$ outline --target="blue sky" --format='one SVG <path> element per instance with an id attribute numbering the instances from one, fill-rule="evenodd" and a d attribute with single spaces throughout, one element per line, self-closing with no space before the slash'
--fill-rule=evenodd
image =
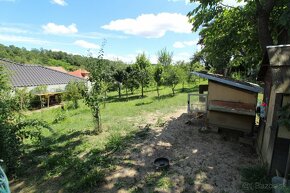
<path id="1" fill-rule="evenodd" d="M 118 59 L 128 62 L 134 62 L 137 54 L 141 52 L 145 52 L 152 62 L 156 62 L 156 53 L 165 47 L 174 53 L 174 60 L 188 60 L 198 48 L 196 44 L 198 40 L 198 33 L 191 33 L 191 26 L 187 21 L 186 14 L 194 8 L 196 4 L 187 2 L 187 0 L 0 0 L 1 11 L 0 14 L 0 43 L 6 45 L 13 45 L 29 49 L 34 48 L 41 48 L 55 50 L 59 50 L 74 54 L 87 55 L 89 51 L 96 54 L 103 40 L 106 39 L 105 52 L 105 58 L 114 60 Z"/>

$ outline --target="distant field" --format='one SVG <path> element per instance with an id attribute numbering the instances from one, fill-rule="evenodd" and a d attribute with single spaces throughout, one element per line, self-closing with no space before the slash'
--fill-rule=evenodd
<path id="1" fill-rule="evenodd" d="M 133 136 L 140 132 L 140 125 L 145 124 L 146 117 L 160 115 L 171 112 L 178 108 L 182 107 L 186 108 L 187 102 L 187 93 L 197 91 L 198 87 L 194 86 L 186 88 L 183 93 L 180 84 L 176 90 L 176 95 L 172 97 L 170 88 L 163 88 L 160 92 L 161 96 L 158 100 L 157 94 L 154 88 L 148 88 L 145 93 L 145 97 L 141 98 L 139 92 L 129 96 L 127 100 L 125 95 L 120 101 L 116 92 L 109 93 L 109 97 L 105 107 L 102 107 L 101 116 L 103 131 L 100 135 L 90 134 L 94 126 L 90 109 L 80 100 L 80 108 L 73 110 L 69 110 L 63 111 L 59 108 L 46 109 L 39 112 L 34 112 L 27 115 L 30 118 L 35 118 L 43 120 L 49 123 L 52 129 L 42 131 L 43 138 L 41 142 L 36 143 L 30 140 L 26 140 L 26 155 L 23 159 L 22 177 L 12 183 L 12 188 L 13 192 L 56 192 L 60 191 L 69 192 L 76 192 L 84 189 L 89 190 L 91 186 L 95 186 L 102 181 L 106 171 L 114 170 L 115 160 L 111 159 L 108 155 L 124 145 Z M 59 123 L 53 123 L 58 119 Z"/>

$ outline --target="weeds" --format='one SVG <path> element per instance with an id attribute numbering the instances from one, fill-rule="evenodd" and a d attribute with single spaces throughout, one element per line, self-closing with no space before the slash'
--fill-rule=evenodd
<path id="1" fill-rule="evenodd" d="M 258 165 L 259 166 L 251 166 L 246 168 L 242 168 L 241 171 L 241 177 L 242 175 L 241 182 L 242 180 L 241 189 L 246 193 L 271 193 L 272 191 L 271 186 L 268 185 L 271 184 L 271 180 L 270 179 L 267 175 L 266 167 Z"/>
<path id="2" fill-rule="evenodd" d="M 56 124 L 61 122 L 65 120 L 67 117 L 66 112 L 62 110 L 61 110 L 59 111 L 58 111 L 53 121 L 52 120 L 52 124 Z"/>
<path id="3" fill-rule="evenodd" d="M 157 187 L 163 189 L 169 189 L 173 187 L 173 183 L 169 177 L 165 176 L 161 178 L 157 181 Z"/>
<path id="4" fill-rule="evenodd" d="M 166 121 L 165 121 L 160 117 L 158 117 L 157 121 L 155 125 L 155 126 L 160 127 L 164 127 L 166 123 Z"/>

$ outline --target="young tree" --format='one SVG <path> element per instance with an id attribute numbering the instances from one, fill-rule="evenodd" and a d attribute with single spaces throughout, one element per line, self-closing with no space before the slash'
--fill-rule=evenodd
<path id="1" fill-rule="evenodd" d="M 175 95 L 175 88 L 179 82 L 180 80 L 180 79 L 179 75 L 175 66 L 169 66 L 165 72 L 165 85 L 170 86 L 172 91 L 172 94 Z"/>
<path id="2" fill-rule="evenodd" d="M 92 84 L 92 86 L 90 90 L 87 89 L 85 93 L 85 100 L 87 105 L 91 108 L 95 122 L 95 133 L 98 134 L 102 132 L 101 119 L 100 104 L 104 101 L 103 98 L 104 89 L 105 89 L 104 85 L 106 84 L 105 81 L 103 74 L 106 65 L 106 61 L 103 58 L 104 52 L 103 48 L 105 43 L 104 41 L 103 44 L 99 52 L 99 54 L 97 58 L 93 58 L 90 55 L 90 59 L 87 63 L 87 68 L 90 73 L 89 81 L 90 80 Z"/>
<path id="3" fill-rule="evenodd" d="M 124 83 L 126 90 L 126 95 L 128 98 L 128 88 L 131 92 L 132 95 L 134 91 L 134 89 L 138 89 L 139 87 L 138 77 L 138 73 L 136 69 L 131 65 L 129 66 L 127 66 L 125 70 L 125 76 L 126 74 L 125 78 Z"/>
<path id="4" fill-rule="evenodd" d="M 154 80 L 156 84 L 156 89 L 158 97 L 158 98 L 160 97 L 159 88 L 163 83 L 163 66 L 162 68 L 161 64 L 157 64 L 155 67 L 154 72 Z"/>
<path id="5" fill-rule="evenodd" d="M 134 66 L 136 70 L 138 75 L 137 74 L 137 79 L 141 87 L 141 96 L 144 97 L 144 87 L 148 86 L 150 82 L 150 71 L 149 69 L 151 64 L 149 60 L 146 56 L 145 53 L 141 53 L 143 54 L 139 54 L 136 58 L 136 61 L 135 66 Z"/>
<path id="6" fill-rule="evenodd" d="M 21 110 L 26 109 L 28 108 L 30 103 L 30 99 L 32 98 L 30 93 L 28 92 L 27 88 L 24 88 L 20 89 L 16 89 L 15 91 L 15 95 L 17 102 L 17 103 L 19 106 Z"/>
<path id="7" fill-rule="evenodd" d="M 126 77 L 126 73 L 125 70 L 121 69 L 117 69 L 113 75 L 114 78 L 118 85 L 118 90 L 119 100 L 121 97 L 122 92 L 121 94 L 122 87 L 123 82 L 124 83 Z"/>
<path id="8" fill-rule="evenodd" d="M 70 81 L 66 87 L 65 86 L 64 100 L 72 101 L 73 103 L 73 108 L 76 109 L 79 107 L 78 102 L 79 99 L 83 98 L 83 94 L 86 89 L 84 82 L 80 82 L 72 81 L 71 82 Z"/>
<path id="9" fill-rule="evenodd" d="M 165 48 L 163 49 L 157 52 L 159 53 L 157 53 L 158 59 L 158 64 L 159 62 L 162 66 L 166 67 L 171 65 L 172 64 L 173 52 L 166 51 L 168 50 Z"/>

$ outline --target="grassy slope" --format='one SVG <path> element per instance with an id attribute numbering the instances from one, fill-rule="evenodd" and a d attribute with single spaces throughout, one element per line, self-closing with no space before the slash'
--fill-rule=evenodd
<path id="1" fill-rule="evenodd" d="M 93 123 L 90 110 L 82 101 L 79 109 L 66 111 L 65 113 L 66 119 L 56 124 L 52 124 L 52 131 L 43 130 L 44 139 L 39 143 L 35 143 L 31 140 L 26 140 L 27 150 L 27 157 L 23 160 L 24 166 L 23 172 L 27 177 L 19 178 L 25 182 L 16 191 L 22 190 L 22 192 L 44 192 L 45 189 L 51 192 L 57 192 L 58 190 L 71 191 L 79 191 L 83 189 L 88 189 L 93 186 L 102 181 L 105 172 L 109 170 L 114 170 L 116 160 L 112 160 L 107 154 L 121 147 L 135 135 L 142 131 L 138 130 L 138 125 L 144 123 L 144 117 L 148 116 L 152 113 L 158 112 L 162 114 L 174 111 L 177 107 L 187 106 L 187 92 L 195 91 L 198 88 L 188 89 L 183 94 L 180 87 L 177 88 L 178 93 L 172 98 L 170 88 L 164 88 L 161 92 L 161 100 L 156 99 L 156 91 L 147 89 L 146 98 L 140 98 L 139 95 L 130 96 L 128 100 L 119 101 L 117 98 L 117 93 L 110 93 L 109 97 L 109 101 L 102 110 L 102 116 L 103 132 L 98 135 L 92 135 L 87 132 L 93 129 Z M 60 109 L 49 109 L 40 112 L 36 112 L 29 115 L 30 118 L 37 118 L 52 123 L 55 118 L 61 111 Z"/>

